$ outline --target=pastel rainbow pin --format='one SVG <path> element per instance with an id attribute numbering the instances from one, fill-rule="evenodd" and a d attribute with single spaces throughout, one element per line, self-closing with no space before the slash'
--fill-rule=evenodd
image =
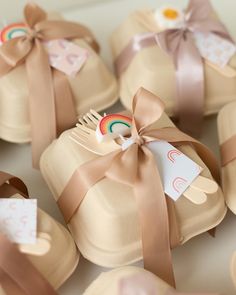
<path id="1" fill-rule="evenodd" d="M 26 34 L 27 28 L 26 30 L 26 25 L 23 23 L 14 23 L 12 24 L 7 26 L 3 28 L 3 29 L 0 33 L 0 39 L 2 43 L 10 40 L 16 37 L 18 37 Z"/>
<path id="2" fill-rule="evenodd" d="M 104 116 L 99 122 L 96 131 L 97 140 L 100 142 L 106 141 L 117 138 L 121 135 L 123 136 L 131 134 L 130 133 L 130 132 L 132 124 L 132 119 L 129 117 L 119 114 L 111 114 Z"/>

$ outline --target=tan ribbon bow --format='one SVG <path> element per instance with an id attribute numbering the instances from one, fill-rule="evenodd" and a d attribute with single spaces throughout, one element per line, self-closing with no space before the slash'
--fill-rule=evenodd
<path id="1" fill-rule="evenodd" d="M 124 278 L 121 279 L 119 283 L 119 295 L 139 295 L 137 294 L 144 295 L 216 295 L 218 294 L 208 293 L 187 293 L 179 292 L 172 288 L 168 288 L 164 293 L 163 288 L 161 293 L 158 289 L 158 283 L 159 281 L 153 274 L 145 272 L 146 273 L 142 273 Z"/>
<path id="2" fill-rule="evenodd" d="M 172 267 L 169 234 L 169 227 L 167 205 L 166 200 L 157 166 L 153 155 L 150 150 L 146 147 L 145 143 L 158 140 L 163 140 L 175 144 L 193 144 L 200 156 L 204 158 L 215 177 L 218 178 L 218 172 L 217 163 L 214 157 L 209 150 L 197 141 L 176 128 L 172 127 L 150 130 L 151 125 L 162 117 L 164 106 L 160 99 L 145 89 L 141 88 L 134 97 L 133 102 L 133 120 L 132 135 L 136 142 L 130 146 L 125 150 L 119 150 L 85 163 L 76 170 L 58 200 L 58 204 L 68 224 L 73 215 L 79 207 L 83 199 L 90 188 L 105 177 L 126 185 L 132 187 L 137 202 L 142 234 L 142 240 L 144 263 L 145 268 L 154 273 L 173 286 L 175 285 Z"/>
<path id="3" fill-rule="evenodd" d="M 26 5 L 24 12 L 27 31 L 26 35 L 14 38 L 2 44 L 0 48 L 0 76 L 6 75 L 12 69 L 25 62 L 29 87 L 29 109 L 32 133 L 33 165 L 37 168 L 39 158 L 44 149 L 56 138 L 57 134 L 74 125 L 76 121 L 76 111 L 69 83 L 65 75 L 58 71 L 50 68 L 48 55 L 44 47 L 43 42 L 55 39 L 60 39 L 89 38 L 94 48 L 98 50 L 99 48 L 91 32 L 85 27 L 79 24 L 66 21 L 56 20 L 47 20 L 47 14 L 35 4 L 30 3 Z"/>
<path id="4" fill-rule="evenodd" d="M 222 23 L 214 17 L 214 11 L 209 1 L 207 0 L 190 0 L 185 15 L 185 22 L 183 26 L 179 28 L 166 30 L 157 34 L 156 39 L 160 47 L 166 52 L 173 57 L 176 71 L 177 91 L 178 102 L 177 107 L 178 116 L 180 121 L 180 128 L 185 131 L 199 136 L 199 133 L 203 115 L 204 99 L 205 95 L 204 86 L 204 70 L 203 61 L 194 39 L 193 33 L 197 32 L 206 33 L 213 33 L 232 42 L 231 37 Z"/>

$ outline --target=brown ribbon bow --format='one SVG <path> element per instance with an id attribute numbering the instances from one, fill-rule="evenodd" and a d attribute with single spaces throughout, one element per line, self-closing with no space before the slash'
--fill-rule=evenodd
<path id="1" fill-rule="evenodd" d="M 168 288 L 166 292 L 160 292 L 158 289 L 158 281 L 156 277 L 150 273 L 144 272 L 146 273 L 142 273 L 125 278 L 122 278 L 119 283 L 119 294 L 122 295 L 135 295 L 139 294 L 148 295 L 161 295 L 159 294 L 168 295 L 216 295 L 218 294 L 208 293 L 187 293 L 179 292 L 172 288 Z"/>
<path id="2" fill-rule="evenodd" d="M 25 254 L 23 254 L 18 250 L 17 246 L 10 242 L 4 235 L 0 234 L 0 285 L 6 293 L 8 295 L 43 295 L 41 294 L 50 295 L 56 295 L 56 293 L 51 286 L 41 274 L 32 264 Z M 28 193 L 26 185 L 20 179 L 9 174 L 4 172 L 0 171 L 0 197 L 10 197 L 15 194 L 18 193 L 27 198 L 28 198 Z"/>
<path id="3" fill-rule="evenodd" d="M 2 44 L 0 48 L 0 76 L 6 75 L 12 69 L 25 62 L 29 87 L 29 109 L 31 125 L 33 158 L 33 165 L 37 168 L 40 156 L 44 149 L 56 138 L 57 134 L 74 125 L 76 121 L 76 111 L 69 83 L 65 75 L 58 71 L 50 68 L 48 55 L 44 47 L 43 42 L 55 39 L 62 39 L 87 38 L 91 43 L 95 50 L 100 50 L 91 32 L 85 27 L 79 24 L 66 21 L 56 20 L 47 20 L 47 14 L 35 4 L 30 3 L 26 5 L 24 12 L 27 31 L 26 35 L 12 39 Z"/>
<path id="4" fill-rule="evenodd" d="M 192 144 L 202 159 L 206 161 L 216 179 L 219 179 L 217 163 L 212 153 L 204 146 L 196 140 L 185 134 L 176 128 L 172 127 L 150 130 L 151 125 L 162 117 L 164 106 L 160 99 L 145 89 L 141 88 L 134 97 L 133 102 L 133 120 L 132 135 L 136 142 L 125 150 L 119 150 L 97 158 L 82 165 L 75 171 L 58 200 L 58 204 L 68 224 L 73 215 L 79 207 L 83 199 L 90 188 L 105 177 L 126 185 L 132 187 L 137 202 L 142 234 L 143 255 L 145 268 L 159 276 L 173 286 L 175 285 L 172 267 L 169 234 L 169 227 L 167 205 L 167 201 L 163 189 L 157 166 L 153 155 L 150 150 L 146 147 L 145 143 L 158 140 L 163 140 L 175 144 Z"/>

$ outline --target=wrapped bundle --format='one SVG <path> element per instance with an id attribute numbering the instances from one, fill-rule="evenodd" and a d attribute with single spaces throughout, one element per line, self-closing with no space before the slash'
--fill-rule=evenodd
<path id="1" fill-rule="evenodd" d="M 18 143 L 28 142 L 32 140 L 33 154 L 33 165 L 37 166 L 39 157 L 48 144 L 53 140 L 63 131 L 71 127 L 75 124 L 78 115 L 88 110 L 92 107 L 99 111 L 112 105 L 118 97 L 116 80 L 104 64 L 98 54 L 99 47 L 92 33 L 85 26 L 63 20 L 60 16 L 48 15 L 40 8 L 34 4 L 27 4 L 25 8 L 25 23 L 13 24 L 3 29 L 1 33 L 0 62 L 0 110 L 0 137 L 5 140 Z"/>
<path id="2" fill-rule="evenodd" d="M 38 295 L 42 294 L 51 295 L 56 295 L 54 288 L 57 289 L 67 280 L 74 271 L 79 261 L 79 255 L 74 242 L 70 234 L 67 229 L 43 211 L 37 208 L 35 200 L 28 200 L 28 192 L 24 183 L 18 178 L 1 171 L 0 172 L 0 192 L 1 208 L 5 210 L 4 215 L 1 211 L 1 224 L 0 245 L 1 249 L 0 258 L 0 268 L 1 272 L 0 283 L 0 295 L 27 294 L 33 294 Z M 36 237 L 35 243 L 31 240 L 34 233 Z M 58 262 L 63 255 L 63 261 L 60 261 L 60 267 L 58 267 Z M 32 224 L 36 224 L 36 232 L 33 228 Z M 36 215 L 34 212 L 34 207 L 36 211 Z"/>
<path id="3" fill-rule="evenodd" d="M 220 146 L 221 156 L 221 162 L 222 166 L 221 170 L 222 174 L 222 185 L 227 205 L 236 215 L 236 184 L 235 184 L 236 152 L 235 145 L 236 147 L 236 120 L 235 115 L 236 107 L 236 103 L 231 103 L 226 106 L 219 112 L 218 119 L 218 130 Z"/>
<path id="4" fill-rule="evenodd" d="M 132 116 L 124 118 L 120 115 L 108 115 L 99 119 L 99 131 L 98 141 L 96 137 L 97 131 L 93 131 L 91 120 L 89 128 L 82 125 L 65 132 L 45 150 L 41 158 L 40 169 L 60 208 L 71 232 L 83 256 L 94 263 L 107 267 L 116 267 L 135 262 L 143 258 L 145 267 L 172 285 L 174 285 L 170 249 L 186 242 L 193 237 L 214 227 L 221 222 L 226 212 L 226 208 L 222 192 L 213 178 L 217 179 L 218 170 L 214 157 L 209 150 L 197 141 L 177 129 L 165 113 L 162 101 L 157 97 L 144 89 L 140 89 L 134 98 Z M 116 127 L 119 123 L 130 127 L 133 135 L 122 146 L 113 140 L 107 142 L 107 134 L 112 130 L 118 132 Z M 196 182 L 192 187 L 187 185 L 186 174 L 190 175 L 191 171 L 195 174 Z M 194 167 L 184 169 L 183 160 L 186 156 L 195 162 Z M 154 148 L 160 140 L 164 146 L 156 155 Z M 164 177 L 169 170 L 174 174 L 168 176 L 166 182 Z M 159 164 L 166 160 L 164 167 L 156 165 L 155 158 Z M 101 132 L 106 140 L 99 143 Z M 180 165 L 174 173 L 172 170 L 178 162 Z M 173 191 L 179 192 L 178 198 L 173 196 Z M 171 197 L 165 196 L 163 185 L 166 191 Z M 90 119 L 95 121 L 94 112 Z M 168 142 L 177 147 L 169 146 Z M 171 188 L 168 193 L 168 184 Z M 154 152 L 150 151 L 152 145 Z"/>
<path id="5" fill-rule="evenodd" d="M 164 99 L 168 115 L 173 116 L 178 119 L 179 127 L 184 131 L 195 135 L 199 135 L 201 128 L 202 115 L 210 115 L 218 112 L 222 106 L 236 98 L 236 75 L 235 66 L 236 62 L 235 45 L 224 26 L 220 21 L 209 2 L 205 0 L 190 0 L 186 11 L 182 11 L 172 6 L 166 6 L 156 11 L 148 10 L 137 11 L 133 13 L 116 29 L 111 38 L 111 43 L 117 75 L 119 79 L 121 100 L 126 108 L 131 109 L 132 97 L 140 86 L 145 88 Z"/>
<path id="6" fill-rule="evenodd" d="M 135 267 L 125 267 L 117 269 L 101 274 L 87 289 L 83 295 L 106 295 L 110 294 L 117 295 L 135 295 L 139 294 L 154 295 L 158 294 L 163 295 L 189 295 L 193 294 L 198 295 L 210 295 L 209 293 L 186 293 L 178 292 L 163 281 L 151 273 L 146 271 L 143 269 Z M 211 295 L 214 295 L 213 292 Z"/>

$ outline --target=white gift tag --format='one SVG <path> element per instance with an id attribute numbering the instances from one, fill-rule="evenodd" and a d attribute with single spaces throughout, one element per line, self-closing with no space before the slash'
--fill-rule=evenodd
<path id="1" fill-rule="evenodd" d="M 75 77 L 87 60 L 89 56 L 89 54 L 88 50 L 83 48 L 72 42 L 64 39 L 55 39 L 57 40 L 52 40 L 44 43 L 44 44 L 49 56 L 49 61 L 51 66 L 63 72 L 69 76 Z"/>
<path id="2" fill-rule="evenodd" d="M 5 235 L 13 242 L 20 244 L 36 244 L 37 228 L 37 199 L 22 199 L 14 198 L 6 199 L 2 198 L 4 199 L 0 199 L 0 232 Z"/>
<path id="3" fill-rule="evenodd" d="M 233 55 L 235 54 L 236 50 L 236 46 L 231 42 L 218 36 L 217 35 L 212 33 L 207 33 L 209 34 L 204 33 L 196 32 L 198 33 L 194 33 L 195 41 L 198 48 L 200 52 L 202 57 L 219 66 L 222 67 L 226 66 Z"/>
<path id="4" fill-rule="evenodd" d="M 179 200 L 178 199 L 191 184 L 201 172 L 202 168 L 197 164 L 180 151 L 167 142 L 163 141 L 155 141 L 147 144 L 147 146 L 152 152 L 156 160 L 158 168 L 162 181 L 165 193 L 175 201 Z"/>

